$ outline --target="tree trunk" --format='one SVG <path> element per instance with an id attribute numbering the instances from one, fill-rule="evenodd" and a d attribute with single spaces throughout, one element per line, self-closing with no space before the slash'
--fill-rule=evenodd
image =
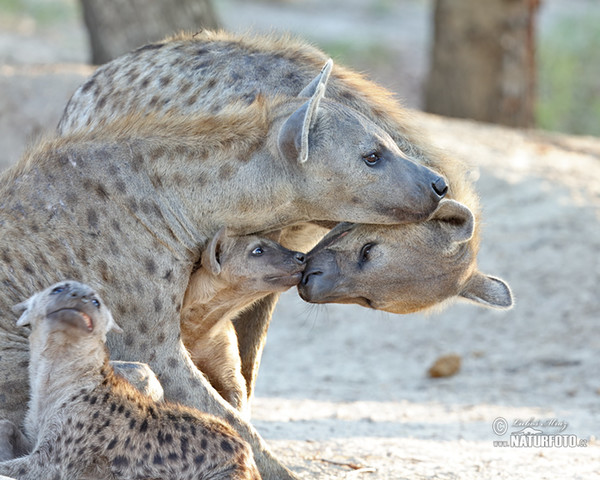
<path id="1" fill-rule="evenodd" d="M 425 109 L 430 112 L 453 117 L 467 118 L 519 127 L 533 126 L 535 88 L 536 80 L 534 21 L 540 0 L 436 0 L 434 24 L 434 41 L 431 58 L 431 65 L 425 93 Z"/>
<path id="2" fill-rule="evenodd" d="M 218 29 L 218 22 L 210 0 L 81 0 L 84 20 L 88 30 L 92 52 L 92 63 L 101 64 L 142 45 L 160 40 L 166 36 L 182 31 L 196 32 L 202 29 Z"/>

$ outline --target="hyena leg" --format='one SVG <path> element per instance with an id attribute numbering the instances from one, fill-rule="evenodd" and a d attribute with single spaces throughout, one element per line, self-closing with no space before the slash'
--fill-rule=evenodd
<path id="1" fill-rule="evenodd" d="M 242 364 L 242 374 L 246 382 L 248 401 L 252 398 L 263 350 L 266 340 L 267 332 L 275 306 L 281 294 L 275 293 L 267 296 L 257 301 L 248 309 L 239 315 L 233 322 L 237 333 L 240 356 Z"/>
<path id="2" fill-rule="evenodd" d="M 56 478 L 70 478 L 61 474 L 69 472 L 63 472 L 56 465 L 48 465 L 48 460 L 43 458 L 37 451 L 29 455 L 6 461 L 0 463 L 0 480 L 3 475 L 15 478 L 19 480 L 52 480 Z"/>
<path id="3" fill-rule="evenodd" d="M 0 462 L 13 459 L 25 455 L 30 452 L 32 446 L 27 438 L 14 423 L 8 420 L 0 420 Z"/>
<path id="4" fill-rule="evenodd" d="M 164 354 L 149 364 L 158 377 L 164 389 L 165 399 L 177 401 L 223 419 L 229 423 L 252 448 L 255 461 L 263 480 L 290 480 L 298 478 L 282 464 L 273 454 L 255 429 L 229 404 L 221 397 L 204 376 L 194 365 L 183 344 L 179 339 L 175 344 L 164 343 L 162 347 Z"/>

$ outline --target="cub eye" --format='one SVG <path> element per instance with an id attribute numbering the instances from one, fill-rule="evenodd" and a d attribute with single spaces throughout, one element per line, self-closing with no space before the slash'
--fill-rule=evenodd
<path id="1" fill-rule="evenodd" d="M 263 248 L 261 247 L 257 247 L 250 253 L 254 256 L 259 256 L 263 254 L 264 252 Z"/>
<path id="2" fill-rule="evenodd" d="M 100 309 L 101 305 L 99 301 L 95 298 L 94 297 L 91 301 L 92 304 L 99 309 Z"/>
<path id="3" fill-rule="evenodd" d="M 361 248 L 360 255 L 360 262 L 363 263 L 369 260 L 370 252 L 372 248 L 375 244 L 371 243 L 367 243 Z"/>
<path id="4" fill-rule="evenodd" d="M 366 165 L 371 167 L 375 165 L 379 162 L 381 158 L 380 153 L 375 151 L 376 152 L 373 152 L 363 156 L 363 159 Z"/>
<path id="5" fill-rule="evenodd" d="M 50 295 L 54 295 L 60 293 L 64 291 L 66 286 L 58 286 L 51 291 Z"/>

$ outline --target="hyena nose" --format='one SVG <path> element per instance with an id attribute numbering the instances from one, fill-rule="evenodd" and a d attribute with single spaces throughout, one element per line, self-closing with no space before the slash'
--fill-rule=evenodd
<path id="1" fill-rule="evenodd" d="M 444 178 L 440 176 L 433 182 L 432 183 L 432 187 L 434 191 L 438 196 L 441 200 L 446 194 L 448 190 L 448 186 Z"/>
<path id="2" fill-rule="evenodd" d="M 323 275 L 323 272 L 319 270 L 312 270 L 309 272 L 305 272 L 301 281 L 302 285 L 307 285 L 311 276 L 316 276 Z"/>
<path id="3" fill-rule="evenodd" d="M 302 265 L 305 263 L 305 255 L 302 253 L 298 253 L 300 252 L 294 254 L 294 260 L 297 264 Z"/>

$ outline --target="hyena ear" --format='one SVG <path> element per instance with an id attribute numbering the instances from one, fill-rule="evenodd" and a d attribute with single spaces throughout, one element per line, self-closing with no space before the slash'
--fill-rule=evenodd
<path id="1" fill-rule="evenodd" d="M 300 97 L 312 97 L 316 93 L 317 89 L 320 84 L 324 85 L 326 87 L 330 76 L 333 65 L 333 61 L 330 57 L 322 68 L 321 72 L 297 95 Z"/>
<path id="2" fill-rule="evenodd" d="M 120 334 L 124 332 L 122 328 L 117 324 L 112 315 L 110 311 L 107 311 L 108 318 L 107 331 L 108 332 L 112 331 Z"/>
<path id="3" fill-rule="evenodd" d="M 220 261 L 221 245 L 226 236 L 226 227 L 222 227 L 211 240 L 204 251 L 202 252 L 201 261 L 201 265 L 215 275 L 219 275 L 221 272 L 221 265 Z"/>
<path id="4" fill-rule="evenodd" d="M 489 276 L 476 272 L 469 281 L 465 288 L 460 294 L 460 296 L 479 304 L 489 307 L 501 309 L 510 309 L 513 305 L 513 298 L 510 288 L 507 283 L 497 277 Z"/>
<path id="5" fill-rule="evenodd" d="M 278 146 L 281 153 L 284 157 L 290 161 L 297 161 L 304 164 L 308 159 L 309 147 L 309 136 L 311 128 L 314 124 L 317 118 L 320 101 L 324 97 L 326 86 L 333 63 L 331 58 L 325 65 L 319 75 L 306 87 L 301 91 L 299 96 L 307 96 L 310 92 L 310 99 L 293 113 L 288 118 L 281 127 L 278 137 Z"/>
<path id="6" fill-rule="evenodd" d="M 459 243 L 465 242 L 471 239 L 474 233 L 475 221 L 474 215 L 468 207 L 452 199 L 442 199 L 439 204 L 437 209 L 433 213 L 430 218 L 441 222 L 442 227 L 448 234 L 451 241 Z"/>
<path id="7" fill-rule="evenodd" d="M 20 315 L 20 316 L 16 323 L 17 326 L 25 326 L 30 325 L 29 311 L 28 310 L 31 305 L 32 299 L 30 298 L 12 307 L 12 311 L 16 314 Z"/>

